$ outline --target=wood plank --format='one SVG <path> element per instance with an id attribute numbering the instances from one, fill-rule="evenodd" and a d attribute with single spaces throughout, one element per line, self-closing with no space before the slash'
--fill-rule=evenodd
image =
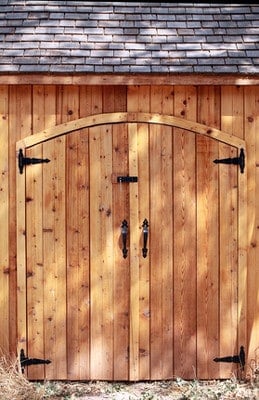
<path id="1" fill-rule="evenodd" d="M 245 88 L 244 93 L 244 107 L 245 111 L 244 126 L 244 132 L 247 143 L 247 202 L 248 206 L 247 225 L 248 226 L 247 233 L 248 258 L 247 259 L 247 294 L 248 292 L 247 301 L 247 358 L 249 364 L 249 360 L 255 360 L 258 347 L 258 340 L 259 322 L 258 318 L 259 300 L 259 286 L 257 269 L 258 261 L 258 244 L 259 216 L 257 202 L 258 204 L 258 191 L 259 177 L 258 173 L 259 159 L 259 143 L 258 134 L 259 120 L 257 115 L 257 111 L 259 96 L 259 91 L 256 86 L 255 88 Z M 244 313 L 241 307 L 240 311 L 242 318 Z M 245 340 L 241 337 L 240 339 Z"/>
<path id="2" fill-rule="evenodd" d="M 25 207 L 25 174 L 21 175 L 17 167 L 17 159 L 13 159 L 16 171 L 16 196 L 17 200 L 16 205 L 16 210 L 17 224 L 17 234 L 16 238 L 17 250 L 17 339 L 17 349 L 18 355 L 22 347 L 27 353 L 27 321 L 26 298 L 26 247 L 25 234 L 26 230 Z M 31 110 L 31 87 L 29 86 L 20 86 L 17 90 L 13 92 L 13 99 L 15 103 L 14 107 L 10 109 L 10 116 L 14 112 L 16 117 L 14 124 L 10 128 L 10 137 L 12 134 L 14 128 L 15 132 L 14 137 L 18 137 L 19 139 L 30 134 L 32 129 Z M 25 149 L 23 149 L 24 153 L 25 155 Z"/>
<path id="3" fill-rule="evenodd" d="M 112 136 L 110 127 L 105 126 L 95 128 L 90 130 L 90 182 L 91 248 L 91 254 L 93 255 L 91 259 L 91 377 L 95 379 L 106 379 L 111 380 L 113 376 L 113 303 L 114 301 L 112 289 L 114 284 L 113 269 L 114 261 L 113 256 L 112 215 L 112 186 L 110 181 L 112 173 Z M 102 88 L 96 88 L 92 93 L 92 104 L 96 112 L 103 107 L 102 98 Z"/>
<path id="4" fill-rule="evenodd" d="M 240 190 L 244 190 L 238 185 L 238 174 L 240 173 L 237 168 L 225 168 L 222 164 L 219 169 L 220 177 L 220 201 L 221 205 L 220 212 L 220 225 L 221 229 L 220 240 L 220 302 L 221 306 L 220 317 L 220 346 L 221 356 L 231 354 L 235 354 L 239 351 L 238 344 L 238 277 L 239 273 L 238 268 L 238 224 L 240 229 L 238 218 L 238 208 L 241 206 L 238 203 L 238 194 Z M 222 89 L 222 128 L 228 132 L 233 133 L 234 115 L 237 108 L 235 104 L 236 100 L 238 105 L 238 94 L 233 92 L 232 87 L 227 87 Z M 236 149 L 220 144 L 219 147 L 219 158 L 223 158 L 232 157 L 237 155 Z M 236 372 L 236 365 L 220 364 L 220 375 L 222 378 L 231 376 L 231 374 Z M 237 134 L 240 127 L 236 126 L 235 133 Z"/>
<path id="5" fill-rule="evenodd" d="M 173 234 L 172 229 L 173 224 L 172 215 L 172 132 L 170 127 L 154 126 L 150 126 L 150 236 L 151 280 L 150 284 L 151 298 L 151 379 L 167 379 L 173 376 L 173 269 L 172 238 Z M 154 110 L 164 113 L 172 109 L 173 103 L 172 99 L 169 101 L 171 90 L 162 90 L 158 87 L 151 87 L 151 111 Z"/>
<path id="6" fill-rule="evenodd" d="M 81 285 L 79 278 L 80 263 L 81 261 L 80 257 L 79 244 L 82 228 L 81 223 L 81 211 L 79 207 L 79 197 L 80 179 L 78 166 L 81 164 L 82 160 L 78 153 L 81 146 L 80 135 L 80 130 L 71 134 L 67 135 L 66 140 L 66 220 L 67 237 L 66 240 L 67 268 L 67 295 L 66 299 L 67 303 L 67 368 L 68 379 L 73 380 L 80 376 L 80 363 L 79 358 L 80 352 L 79 329 L 80 331 L 79 322 L 80 307 L 78 298 Z M 63 121 L 67 121 L 79 118 L 79 89 L 77 86 L 69 87 L 63 87 L 63 108 L 62 106 Z"/>
<path id="7" fill-rule="evenodd" d="M 196 308 L 196 278 L 196 208 L 196 203 L 195 154 L 193 150 L 195 147 L 195 137 L 186 131 L 182 131 L 177 129 L 174 133 L 174 198 L 173 202 L 174 222 L 174 367 L 175 376 L 180 376 L 187 379 L 192 379 L 196 373 L 196 363 L 197 359 L 196 348 L 197 333 L 196 318 L 197 313 Z M 188 87 L 184 89 L 180 87 L 175 87 L 175 114 L 194 119 L 196 114 L 196 95 L 195 88 Z M 190 199 L 195 199 L 191 203 Z"/>
<path id="8" fill-rule="evenodd" d="M 8 142 L 9 150 L 9 155 L 8 176 L 9 182 L 13 182 L 15 184 L 9 186 L 9 231 L 8 235 L 9 239 L 9 263 L 10 269 L 9 292 L 10 290 L 9 306 L 12 311 L 9 316 L 10 328 L 9 334 L 10 352 L 15 358 L 17 355 L 17 340 L 18 336 L 17 331 L 17 257 L 17 224 L 16 211 L 17 207 L 16 202 L 16 184 L 17 164 L 16 141 L 21 140 L 20 132 L 16 130 L 16 115 L 19 116 L 16 112 L 17 103 L 15 98 L 19 87 L 13 86 L 9 88 L 8 101 L 9 99 L 9 116 L 8 114 L 9 122 Z"/>
<path id="9" fill-rule="evenodd" d="M 238 252 L 238 297 L 237 320 L 238 337 L 237 346 L 239 351 L 241 346 L 246 346 L 248 342 L 247 329 L 247 310 L 248 288 L 247 284 L 248 262 L 247 256 L 248 252 L 248 183 L 247 181 L 248 171 L 247 167 L 242 175 L 239 170 L 237 173 L 238 191 L 237 226 L 238 230 L 237 234 Z M 243 116 L 244 104 L 244 88 L 238 86 L 233 88 L 233 132 L 239 137 L 243 139 L 245 138 L 244 131 L 244 120 Z M 245 376 L 245 371 L 239 370 L 238 373 L 238 377 L 242 380 Z"/>
<path id="10" fill-rule="evenodd" d="M 197 282 L 197 376 L 201 379 L 208 379 L 217 378 L 219 373 L 219 365 L 211 361 L 219 354 L 219 317 L 220 307 L 218 294 L 219 286 L 218 278 L 219 274 L 219 235 L 220 229 L 215 229 L 218 225 L 219 213 L 218 190 L 218 169 L 212 161 L 218 157 L 218 143 L 208 138 L 196 136 L 197 172 Z M 214 87 L 203 87 L 199 89 L 198 118 L 202 123 L 218 127 L 220 122 L 219 114 L 220 108 L 220 97 L 218 89 Z"/>
<path id="11" fill-rule="evenodd" d="M 101 162 L 102 192 L 101 202 L 103 210 L 102 215 L 102 232 L 101 239 L 102 245 L 103 283 L 102 291 L 103 301 L 103 344 L 104 372 L 107 379 L 112 380 L 114 376 L 114 366 L 115 362 L 114 357 L 114 304 L 115 300 L 114 295 L 114 276 L 115 270 L 113 232 L 112 203 L 113 199 L 113 186 L 111 183 L 111 178 L 113 171 L 112 159 L 113 155 L 113 148 L 112 125 L 107 125 L 99 128 L 101 131 Z M 110 88 L 103 88 L 103 111 L 104 113 L 114 109 L 115 99 L 114 87 Z"/>
<path id="12" fill-rule="evenodd" d="M 91 188 L 90 197 L 91 223 L 91 253 L 93 256 L 91 260 L 91 349 L 91 375 L 92 379 L 112 379 L 113 369 L 113 289 L 113 254 L 113 246 L 111 221 L 111 206 L 112 202 L 111 193 L 111 185 L 108 181 L 112 175 L 111 164 L 111 137 L 110 132 L 103 132 L 103 129 L 98 128 L 90 131 L 90 163 L 91 167 L 90 176 L 90 184 Z"/>
<path id="13" fill-rule="evenodd" d="M 27 289 L 27 325 L 28 339 L 27 354 L 31 357 L 40 358 L 44 358 L 44 338 L 43 311 L 44 307 L 43 300 L 43 265 L 42 242 L 42 166 L 39 165 L 26 168 L 26 267 Z M 36 365 L 35 368 L 28 369 L 28 379 L 44 379 L 44 365 Z M 31 157 L 37 157 L 41 158 L 42 154 L 41 144 L 27 151 L 26 156 Z"/>
<path id="14" fill-rule="evenodd" d="M 210 137 L 239 148 L 245 148 L 245 142 L 236 136 L 206 125 L 183 118 L 169 115 L 164 115 L 148 113 L 137 112 L 103 113 L 98 115 L 95 108 L 95 114 L 97 115 L 82 118 L 61 124 L 58 125 L 49 129 L 46 129 L 32 136 L 22 140 L 18 145 L 21 147 L 28 147 L 65 134 L 76 130 L 88 127 L 113 123 L 132 122 L 138 122 L 154 124 L 161 124 L 179 128 Z"/>
<path id="15" fill-rule="evenodd" d="M 42 219 L 42 165 L 36 165 L 26 168 L 26 230 L 27 252 L 27 313 L 28 335 L 28 355 L 31 357 L 44 358 L 44 279 L 43 256 Z M 44 102 L 44 87 L 40 86 L 34 86 L 32 91 L 33 101 L 33 133 L 45 127 L 44 120 L 45 111 Z M 38 365 L 34 368 L 28 369 L 28 375 L 29 379 L 44 379 L 44 365 Z M 41 144 L 27 151 L 27 157 L 42 158 L 42 146 Z"/>
<path id="16" fill-rule="evenodd" d="M 80 362 L 80 379 L 90 379 L 90 208 L 89 204 L 90 194 L 89 169 L 89 131 L 87 128 L 80 131 L 81 144 L 78 150 L 80 155 L 80 179 L 79 186 L 81 189 L 79 197 L 80 207 L 82 211 L 81 218 L 81 223 L 82 225 L 79 244 L 81 249 L 82 258 L 81 259 L 81 267 L 79 271 L 79 281 L 81 284 L 79 296 L 80 308 L 79 318 Z M 91 106 L 90 102 L 92 98 L 91 93 L 92 88 L 84 87 L 79 87 L 79 112 L 81 117 L 85 116 L 91 112 L 89 109 Z"/>
<path id="17" fill-rule="evenodd" d="M 31 239 L 27 235 L 28 240 L 27 247 L 27 268 L 32 271 L 32 276 L 28 276 L 27 292 L 28 290 L 28 299 L 31 299 L 31 311 L 33 314 L 33 319 L 31 316 L 31 322 L 28 317 L 28 335 L 33 341 L 33 345 L 31 349 L 28 348 L 29 355 L 45 359 L 51 359 L 51 353 L 46 354 L 45 351 L 48 347 L 45 342 L 47 337 L 46 330 L 45 306 L 44 302 L 45 297 L 45 277 L 47 273 L 48 266 L 44 265 L 43 244 L 43 239 L 44 235 L 43 228 L 43 192 L 44 188 L 43 181 L 43 170 L 46 170 L 46 164 L 34 166 L 27 170 L 28 175 L 27 185 L 32 191 L 31 196 L 27 190 L 29 199 L 26 203 L 28 207 L 27 213 L 27 232 L 30 226 L 31 232 Z M 33 132 L 36 132 L 55 123 L 56 119 L 52 109 L 55 109 L 55 88 L 47 86 L 39 86 L 35 85 L 32 90 L 33 102 Z M 45 379 L 45 370 L 49 367 L 40 365 L 28 370 L 30 379 Z M 45 144 L 34 147 L 32 150 L 33 157 L 48 158 L 49 156 L 44 157 L 44 150 Z M 29 266 L 29 257 L 30 251 L 34 265 Z M 32 213 L 32 218 L 28 217 L 29 213 Z M 34 246 L 34 250 L 32 250 L 30 245 Z M 28 181 L 31 175 L 31 182 Z M 30 309 L 27 314 L 30 315 Z"/>
<path id="18" fill-rule="evenodd" d="M 78 246 L 79 248 L 80 261 L 78 273 L 78 325 L 79 361 L 79 375 L 76 376 L 76 379 L 89 379 L 90 375 L 89 367 L 90 357 L 89 334 L 89 302 L 90 298 L 89 291 L 89 264 L 90 266 L 89 232 L 90 228 L 89 223 L 90 218 L 89 213 L 89 154 L 88 133 L 84 132 L 80 132 L 80 138 L 78 150 L 79 167 L 78 174 L 78 185 L 79 191 L 78 196 L 79 210 L 80 210 L 78 218 L 80 223 L 80 234 Z"/>
<path id="19" fill-rule="evenodd" d="M 9 153 L 8 142 L 8 97 L 8 86 L 0 86 L 0 140 L 1 144 L 0 153 L 0 198 L 1 220 L 1 231 L 0 254 L 0 285 L 1 301 L 0 324 L 2 332 L 0 340 L 0 347 L 4 353 L 9 354 L 9 343 L 10 339 L 9 322 L 10 314 L 12 314 L 12 310 L 9 306 L 10 297 L 9 284 L 10 269 L 9 264 L 9 178 L 8 180 L 9 173 L 9 162 L 8 157 Z M 12 299 L 15 303 L 15 298 Z"/>
<path id="20" fill-rule="evenodd" d="M 238 216 L 237 214 L 238 220 L 238 303 L 237 316 L 238 342 L 238 351 L 242 345 L 248 343 L 247 328 L 247 308 L 248 290 L 247 282 L 248 264 L 247 260 L 248 246 L 248 217 L 247 212 L 248 208 L 247 183 L 247 169 L 242 175 L 238 173 Z M 240 379 L 243 379 L 245 375 L 244 371 L 238 369 L 238 375 Z"/>
<path id="21" fill-rule="evenodd" d="M 44 265 L 46 269 L 45 280 L 45 291 L 44 295 L 45 301 L 44 307 L 45 323 L 45 353 L 52 362 L 46 369 L 46 379 L 67 379 L 67 363 L 63 361 L 67 359 L 66 342 L 66 235 L 65 222 L 66 218 L 65 209 L 65 138 L 58 138 L 50 142 L 44 143 L 44 155 L 52 161 L 43 170 L 43 183 L 45 195 L 43 201 L 43 224 L 44 246 Z M 57 122 L 61 122 L 62 114 L 61 102 L 62 98 L 62 88 L 57 88 L 56 97 L 51 98 L 50 103 L 54 110 L 57 103 Z"/>
<path id="22" fill-rule="evenodd" d="M 258 74 L 239 74 L 237 78 L 237 74 L 178 74 L 156 74 L 145 74 L 141 73 L 133 74 L 122 73 L 124 74 L 112 74 L 112 84 L 117 85 L 188 85 L 258 85 L 259 81 Z M 81 74 L 32 74 L 0 74 L 0 84 L 18 85 L 22 84 L 57 85 L 111 85 L 111 74 L 100 73 L 100 74 L 93 73 Z"/>
<path id="23" fill-rule="evenodd" d="M 220 169 L 220 201 L 221 205 L 220 214 L 220 225 L 221 229 L 220 240 L 220 302 L 221 306 L 220 311 L 220 356 L 231 354 L 235 354 L 237 351 L 237 273 L 237 265 L 236 261 L 237 253 L 236 243 L 237 237 L 237 220 L 236 209 L 237 205 L 236 200 L 237 176 L 232 173 L 227 169 Z M 229 378 L 235 366 L 222 363 L 220 366 L 220 374 L 221 378 Z M 220 157 L 223 158 L 235 156 L 235 153 L 228 148 L 220 149 Z"/>
<path id="24" fill-rule="evenodd" d="M 139 340 L 140 325 L 139 316 L 140 311 L 139 308 L 139 241 L 137 233 L 139 228 L 138 188 L 138 185 L 131 184 L 129 190 L 130 218 L 130 247 L 129 251 L 130 263 L 130 283 L 131 287 L 130 294 L 130 344 L 129 367 L 129 379 L 134 381 L 139 379 L 139 351 L 140 347 Z M 138 176 L 138 147 L 137 124 L 132 124 L 128 126 L 129 137 L 128 141 L 129 145 L 129 176 Z"/>
<path id="25" fill-rule="evenodd" d="M 162 127 L 161 144 L 161 188 L 162 212 L 161 216 L 162 232 L 162 256 L 162 295 L 163 313 L 162 317 L 163 345 L 162 355 L 163 359 L 162 370 L 162 379 L 171 379 L 174 375 L 173 333 L 173 265 L 173 216 L 172 212 L 173 196 L 173 129 L 170 127 Z M 162 88 L 161 101 L 161 113 L 171 114 L 174 106 L 174 94 L 170 86 L 166 86 Z"/>
<path id="26" fill-rule="evenodd" d="M 26 288 L 26 247 L 25 236 L 26 228 L 25 205 L 25 176 L 21 177 L 19 174 L 18 168 L 16 166 L 16 189 L 17 191 L 16 200 L 17 232 L 16 242 L 17 246 L 17 355 L 21 354 L 20 353 L 21 349 L 27 350 L 27 319 Z"/>
<path id="27" fill-rule="evenodd" d="M 100 132 L 98 128 L 89 130 L 89 171 L 90 193 L 90 253 L 95 255 L 93 259 L 91 257 L 90 274 L 90 302 L 91 306 L 90 315 L 91 326 L 90 337 L 91 348 L 90 371 L 90 378 L 93 379 L 105 377 L 102 370 L 102 298 L 99 291 L 102 287 L 101 240 L 100 242 L 101 228 L 101 222 L 98 209 L 96 209 L 96 203 L 98 200 L 98 206 L 101 200 L 101 179 L 100 138 Z M 91 112 L 102 112 L 102 89 L 98 87 L 93 89 L 91 92 Z M 90 167 L 94 165 L 94 169 Z"/>
<path id="28" fill-rule="evenodd" d="M 90 241 L 90 253 L 95 255 L 91 260 L 90 290 L 91 296 L 91 354 L 90 375 L 91 379 L 105 379 L 102 362 L 103 354 L 103 332 L 102 328 L 103 324 L 102 299 L 102 265 L 101 258 L 102 254 L 101 241 L 101 224 L 102 222 L 98 210 L 101 200 L 101 162 L 100 155 L 101 151 L 100 142 L 101 142 L 100 133 L 98 128 L 90 129 L 89 136 L 89 145 L 90 165 L 94 166 L 94 168 L 90 168 L 90 230 L 91 234 Z M 97 201 L 98 202 L 97 209 L 96 206 Z"/>
<path id="29" fill-rule="evenodd" d="M 147 244 L 148 252 L 146 258 L 143 258 L 142 252 L 143 244 L 143 228 L 142 228 L 144 220 L 147 219 L 149 226 L 149 233 L 150 231 L 150 212 L 149 207 L 150 201 L 149 178 L 150 174 L 149 165 L 149 126 L 142 124 L 137 124 L 138 148 L 138 175 L 139 179 L 138 188 L 138 203 L 139 213 L 138 230 L 136 234 L 139 238 L 139 319 L 139 379 L 150 379 L 150 318 L 151 314 L 150 305 L 150 251 L 151 251 L 149 237 Z"/>
<path id="30" fill-rule="evenodd" d="M 112 211 L 113 217 L 113 241 L 115 245 L 114 250 L 114 380 L 129 380 L 129 374 L 128 361 L 129 355 L 129 294 L 130 290 L 129 283 L 129 257 L 123 258 L 122 250 L 123 246 L 121 234 L 121 225 L 124 218 L 129 224 L 129 185 L 115 183 L 113 186 L 113 202 Z M 126 124 L 118 126 L 113 126 L 113 171 L 122 176 L 128 175 L 128 132 Z M 128 239 L 127 246 L 130 243 Z"/>
<path id="31" fill-rule="evenodd" d="M 151 314 L 150 305 L 150 247 L 147 257 L 144 259 L 141 253 L 143 246 L 143 230 L 142 226 L 145 219 L 150 220 L 150 211 L 149 207 L 150 203 L 149 176 L 150 178 L 149 161 L 150 156 L 149 151 L 149 126 L 145 124 L 137 124 L 138 158 L 138 174 L 139 178 L 138 189 L 139 227 L 139 285 L 139 379 L 150 379 L 151 373 L 150 359 L 151 355 L 150 342 L 150 318 Z M 137 110 L 141 112 L 146 112 L 150 111 L 150 89 L 148 85 L 143 87 L 138 87 L 137 91 Z M 131 100 L 131 108 L 136 107 L 134 103 L 134 97 Z M 149 239 L 146 246 L 149 247 Z"/>
<path id="32" fill-rule="evenodd" d="M 44 282 L 43 281 L 44 287 L 43 295 L 44 301 L 43 315 L 44 321 L 44 359 L 48 359 L 52 360 L 53 355 L 52 350 L 53 336 L 53 328 L 49 329 L 49 325 L 53 324 L 52 319 L 52 313 L 48 308 L 48 304 L 46 301 L 49 297 L 53 298 L 53 293 L 49 287 L 49 279 L 53 278 L 53 282 L 55 282 L 54 274 L 52 268 L 53 264 L 48 264 L 48 256 L 50 259 L 49 250 L 46 250 L 53 246 L 54 236 L 50 236 L 46 229 L 46 212 L 50 211 L 50 205 L 49 207 L 50 196 L 46 202 L 46 198 L 49 194 L 48 180 L 46 177 L 50 178 L 51 171 L 50 166 L 53 160 L 52 155 L 53 154 L 52 149 L 53 144 L 49 142 L 42 144 L 42 158 L 48 158 L 52 161 L 48 164 L 45 164 L 42 171 L 42 185 L 44 189 L 43 191 L 42 204 L 42 230 L 43 242 L 42 246 L 43 256 Z M 56 88 L 53 86 L 45 86 L 40 90 L 42 90 L 41 94 L 42 98 L 41 103 L 42 108 L 39 107 L 39 113 L 43 113 L 43 118 L 39 120 L 41 125 L 48 127 L 56 124 Z M 51 364 L 45 367 L 45 376 L 54 377 L 53 370 L 49 370 L 50 365 L 52 369 L 53 364 Z M 47 210 L 44 208 L 47 202 Z M 48 190 L 45 192 L 45 187 Z"/>
<path id="33" fill-rule="evenodd" d="M 151 256 L 151 280 L 150 284 L 151 288 L 151 371 L 151 379 L 162 379 L 163 359 L 164 350 L 163 345 L 163 325 L 162 321 L 164 312 L 162 295 L 163 291 L 163 262 L 162 264 L 163 241 L 164 237 L 163 232 L 165 225 L 162 200 L 162 186 L 164 182 L 164 178 L 161 174 L 161 127 L 154 126 L 156 127 L 150 127 L 150 197 L 152 201 L 150 209 L 151 239 L 150 243 L 152 251 Z"/>
<path id="34" fill-rule="evenodd" d="M 80 371 L 79 356 L 80 352 L 79 331 L 79 319 L 80 309 L 78 296 L 80 291 L 79 272 L 81 259 L 80 258 L 79 242 L 82 228 L 80 222 L 82 217 L 79 205 L 79 193 L 80 187 L 78 166 L 81 162 L 81 158 L 79 158 L 80 132 L 76 132 L 67 136 L 66 173 L 66 180 L 67 206 L 66 210 L 67 226 L 67 313 L 67 331 L 68 353 L 68 379 L 73 380 L 80 375 Z M 69 95 L 68 101 L 72 100 L 73 93 Z"/>
<path id="35" fill-rule="evenodd" d="M 104 371 L 105 379 L 113 380 L 114 360 L 113 350 L 114 346 L 113 325 L 114 290 L 110 288 L 114 288 L 114 247 L 113 238 L 111 209 L 112 203 L 112 187 L 110 179 L 112 172 L 112 133 L 111 126 L 107 127 L 101 128 L 102 143 L 101 156 L 103 160 L 105 157 L 105 164 L 102 159 L 102 167 L 101 176 L 103 176 L 102 185 L 102 195 L 100 204 L 103 209 L 102 213 L 102 233 L 101 237 L 102 247 L 102 268 L 103 284 L 102 288 L 103 314 L 103 351 Z"/>
<path id="36" fill-rule="evenodd" d="M 137 234 L 139 238 L 139 317 L 138 321 L 139 331 L 139 356 L 138 360 L 139 366 L 139 379 L 150 379 L 150 248 L 147 258 L 143 258 L 142 253 L 143 241 L 142 226 L 144 219 L 150 220 L 149 201 L 150 197 L 149 184 L 149 126 L 146 124 L 137 124 L 137 134 L 138 182 L 138 201 L 139 217 Z M 131 111 L 137 110 L 140 112 L 146 112 L 150 111 L 150 90 L 149 86 L 138 87 L 129 87 L 128 94 L 128 109 Z"/>
<path id="37" fill-rule="evenodd" d="M 123 259 L 122 248 L 123 246 L 121 234 L 121 225 L 124 218 L 129 224 L 129 185 L 114 183 L 112 186 L 112 207 L 111 214 L 113 226 L 114 260 L 114 295 L 113 318 L 113 380 L 129 380 L 129 375 L 129 288 L 129 257 Z M 128 136 L 127 125 L 123 124 L 111 126 L 112 138 L 112 170 L 115 174 L 123 176 L 128 175 Z M 108 90 L 104 88 L 104 109 L 106 112 L 114 110 L 124 110 L 126 107 L 126 94 L 125 88 L 119 87 L 110 87 Z"/>
<path id="38" fill-rule="evenodd" d="M 44 151 L 52 161 L 48 165 L 48 169 L 44 169 L 44 176 L 43 174 L 45 193 L 44 200 L 43 223 L 44 245 L 45 288 L 45 302 L 44 306 L 45 322 L 45 352 L 49 357 L 52 362 L 46 370 L 46 379 L 67 379 L 66 361 L 66 274 L 64 270 L 66 265 L 65 250 L 65 207 L 64 203 L 65 191 L 65 175 L 64 171 L 65 159 L 65 144 L 63 139 L 57 139 L 53 142 L 48 142 L 45 146 Z"/>

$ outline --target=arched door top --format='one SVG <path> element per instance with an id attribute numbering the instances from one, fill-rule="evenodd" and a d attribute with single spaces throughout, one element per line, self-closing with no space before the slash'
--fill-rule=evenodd
<path id="1" fill-rule="evenodd" d="M 17 144 L 17 148 L 27 148 L 76 130 L 100 125 L 124 123 L 144 123 L 165 125 L 182 129 L 198 134 L 206 136 L 235 147 L 239 149 L 245 148 L 245 141 L 240 138 L 217 129 L 200 123 L 169 115 L 153 113 L 125 112 L 116 112 L 114 113 L 106 113 L 93 115 L 64 123 L 46 129 L 22 139 Z"/>

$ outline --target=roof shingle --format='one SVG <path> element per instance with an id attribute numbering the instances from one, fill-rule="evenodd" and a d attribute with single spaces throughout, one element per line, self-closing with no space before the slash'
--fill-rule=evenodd
<path id="1" fill-rule="evenodd" d="M 187 73 L 217 73 L 252 74 L 259 73 L 259 7 L 255 4 L 185 3 L 148 3 L 104 2 L 41 0 L 0 0 L 0 38 L 1 42 L 0 55 L 0 72 L 98 72 Z"/>

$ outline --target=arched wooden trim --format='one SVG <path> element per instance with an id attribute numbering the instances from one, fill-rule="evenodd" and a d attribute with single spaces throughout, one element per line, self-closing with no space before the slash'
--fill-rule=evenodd
<path id="1" fill-rule="evenodd" d="M 159 124 L 179 128 L 209 137 L 237 148 L 245 148 L 245 141 L 235 136 L 209 126 L 192 121 L 177 117 L 168 115 L 163 115 L 151 113 L 123 112 L 118 112 L 116 113 L 106 113 L 93 115 L 51 127 L 35 134 L 28 136 L 17 143 L 17 148 L 27 148 L 32 146 L 57 137 L 64 134 L 84 128 L 87 128 L 100 125 L 120 123 L 138 123 Z"/>

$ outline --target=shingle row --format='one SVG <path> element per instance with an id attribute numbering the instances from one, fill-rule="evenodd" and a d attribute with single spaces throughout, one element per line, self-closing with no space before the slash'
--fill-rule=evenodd
<path id="1" fill-rule="evenodd" d="M 127 72 L 196 73 L 240 73 L 253 74 L 259 72 L 259 8 L 256 4 L 164 3 L 89 2 L 85 1 L 25 0 L 0 0 L 0 72 L 107 72 L 122 73 Z"/>

